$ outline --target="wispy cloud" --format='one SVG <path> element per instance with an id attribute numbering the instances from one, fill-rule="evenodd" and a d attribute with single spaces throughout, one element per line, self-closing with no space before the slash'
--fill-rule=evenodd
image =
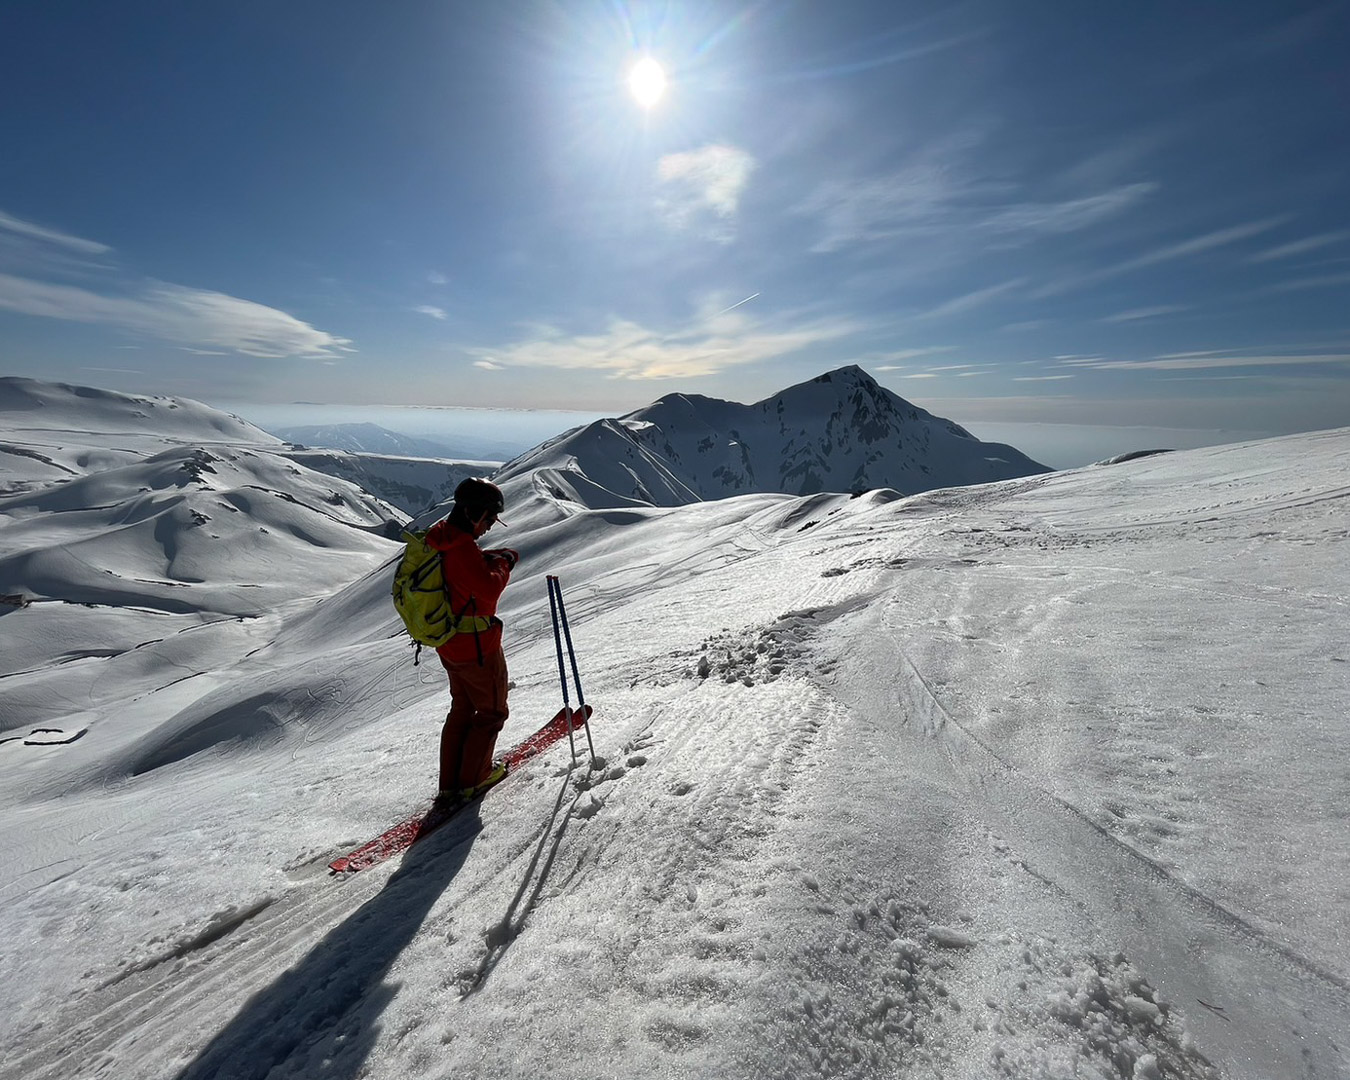
<path id="1" fill-rule="evenodd" d="M 932 367 L 903 376 L 907 378 L 969 378 L 982 376 L 991 372 L 993 366 L 984 364 L 957 364 Z M 882 367 L 877 370 L 888 370 Z"/>
<path id="2" fill-rule="evenodd" d="M 1137 269 L 1163 262 L 1199 254 L 1255 236 L 1274 228 L 1288 220 L 1288 215 L 1279 215 L 1213 231 L 1178 243 L 1159 248 L 1121 264 L 1114 269 L 1121 271 Z"/>
<path id="3" fill-rule="evenodd" d="M 449 284 L 449 278 L 444 274 L 438 271 L 430 271 L 427 275 L 427 281 L 431 284 L 439 286 L 444 286 Z"/>
<path id="4" fill-rule="evenodd" d="M 885 241 L 916 232 L 936 230 L 947 226 L 952 219 L 952 207 L 969 189 L 938 162 L 920 162 L 886 176 L 844 181 L 832 180 L 823 184 L 796 208 L 798 214 L 819 219 L 823 233 L 810 250 L 817 253 L 828 253 L 857 246 Z"/>
<path id="5" fill-rule="evenodd" d="M 1157 190 L 1159 186 L 1155 183 L 1142 182 L 1120 186 L 1100 194 L 1057 202 L 1027 203 L 1014 204 L 992 213 L 983 222 L 984 227 L 997 232 L 1022 233 L 1065 233 L 1079 231 L 1121 213 Z"/>
<path id="6" fill-rule="evenodd" d="M 955 297 L 920 315 L 919 318 L 942 318 L 966 313 L 984 305 L 1024 285 L 1026 281 L 1022 276 L 1002 283 L 977 290 Z"/>
<path id="7" fill-rule="evenodd" d="M 482 370 L 491 371 L 500 371 L 505 370 L 505 366 L 490 359 L 481 359 L 473 362 L 473 366 Z"/>
<path id="8" fill-rule="evenodd" d="M 232 295 L 131 276 L 110 265 L 82 265 L 83 278 L 95 277 L 78 285 L 59 281 L 60 252 L 103 256 L 112 252 L 108 246 L 40 226 L 0 213 L 0 236 L 20 237 L 28 249 L 17 253 L 23 264 L 20 273 L 0 273 L 0 308 L 27 315 L 81 323 L 109 325 L 187 347 L 188 351 L 214 356 L 225 350 L 264 358 L 301 357 L 332 358 L 343 352 L 353 352 L 350 340 L 322 331 L 280 310 Z M 16 262 L 16 251 L 9 249 L 9 264 Z"/>
<path id="9" fill-rule="evenodd" d="M 1211 352 L 1171 354 L 1147 360 L 1101 360 L 1082 362 L 1082 366 L 1095 370 L 1156 370 L 1163 371 L 1332 364 L 1350 364 L 1350 353 L 1332 354 L 1295 354 L 1243 356 Z"/>
<path id="10" fill-rule="evenodd" d="M 948 353 L 956 351 L 957 346 L 929 346 L 895 350 L 869 355 L 860 359 L 860 363 L 864 364 L 871 370 L 887 372 L 905 370 L 906 366 L 898 362 Z"/>
<path id="11" fill-rule="evenodd" d="M 84 254 L 96 255 L 105 254 L 112 250 L 109 246 L 101 243 L 80 238 L 17 218 L 0 211 L 0 230 L 25 239 L 55 246 Z"/>
<path id="12" fill-rule="evenodd" d="M 1253 263 L 1258 263 L 1298 256 L 1330 246 L 1350 238 L 1350 230 L 1336 230 L 1322 233 L 1284 244 L 1250 256 L 1247 261 Z"/>
<path id="13" fill-rule="evenodd" d="M 537 326 L 531 338 L 499 347 L 466 350 L 481 360 L 509 366 L 597 372 L 613 378 L 634 379 L 686 378 L 713 375 L 735 367 L 781 357 L 815 345 L 843 338 L 861 329 L 852 321 L 840 319 L 810 321 L 773 328 L 732 313 L 713 313 L 695 320 L 694 325 L 673 333 L 650 329 L 630 320 L 614 318 L 603 331 L 592 334 L 568 334 L 552 326 Z"/>
<path id="14" fill-rule="evenodd" d="M 915 40 L 897 48 L 879 48 L 898 35 L 895 31 L 870 38 L 863 42 L 856 58 L 838 59 L 829 63 L 812 65 L 787 72 L 777 77 L 776 82 L 792 82 L 822 79 L 831 79 L 919 58 L 959 47 L 986 36 L 992 32 L 991 27 L 984 26 L 928 41 Z M 918 34 L 906 28 L 902 33 L 908 37 L 918 38 Z"/>
<path id="15" fill-rule="evenodd" d="M 26 314 L 70 321 L 112 325 L 175 343 L 191 343 L 196 347 L 214 346 L 257 357 L 331 357 L 340 352 L 350 352 L 350 341 L 319 330 L 277 309 L 221 293 L 158 282 L 145 283 L 133 296 L 104 295 L 81 287 L 41 282 L 0 273 L 0 308 Z"/>
<path id="16" fill-rule="evenodd" d="M 1157 248 L 1116 264 L 1064 278 L 1041 287 L 1033 295 L 1037 298 L 1046 298 L 1098 283 L 1140 269 L 1200 254 L 1259 235 L 1287 221 L 1288 215 L 1280 215 L 1213 231 L 1176 243 Z"/>
<path id="17" fill-rule="evenodd" d="M 1158 305 L 1158 306 L 1138 308 L 1120 312 L 1113 315 L 1104 317 L 1100 321 L 1107 323 L 1118 323 L 1135 321 L 1154 318 L 1182 312 L 1189 310 L 1188 305 Z"/>
<path id="18" fill-rule="evenodd" d="M 1159 185 L 1149 182 L 1130 183 L 1057 200 L 1018 199 L 1015 185 L 980 179 L 969 157 L 980 140 L 979 135 L 954 135 L 919 151 L 907 164 L 886 174 L 843 180 L 829 179 L 795 208 L 798 214 L 818 219 L 823 231 L 811 250 L 826 253 L 903 238 L 950 237 L 966 242 L 979 233 L 996 234 L 1004 244 L 1028 242 L 1040 236 L 1078 232 L 1122 213 L 1154 193 Z"/>
<path id="19" fill-rule="evenodd" d="M 444 320 L 448 317 L 446 311 L 442 308 L 431 305 L 422 305 L 414 308 L 413 310 L 418 313 L 439 320 Z"/>
<path id="20" fill-rule="evenodd" d="M 1183 121 L 1174 118 L 1156 122 L 1128 133 L 1118 131 L 1113 133 L 1108 143 L 1091 152 L 1061 175 L 1061 182 L 1083 188 L 1094 188 L 1113 183 L 1126 176 L 1136 176 L 1149 167 L 1148 163 L 1170 144 L 1182 139 L 1185 128 Z"/>
<path id="21" fill-rule="evenodd" d="M 756 165 L 754 158 L 743 150 L 729 145 L 715 144 L 691 151 L 669 155 L 660 159 L 657 166 L 658 194 L 657 205 L 669 226 L 684 231 L 691 231 L 722 243 L 729 243 L 735 236 L 735 221 L 743 194 Z"/>
<path id="22" fill-rule="evenodd" d="M 1312 276 L 1280 282 L 1269 287 L 1273 291 L 1284 292 L 1326 288 L 1333 288 L 1350 285 L 1350 272 L 1333 274 Z"/>

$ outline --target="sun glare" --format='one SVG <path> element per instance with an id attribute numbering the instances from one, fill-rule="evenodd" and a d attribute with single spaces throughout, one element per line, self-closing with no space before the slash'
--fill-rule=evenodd
<path id="1" fill-rule="evenodd" d="M 630 90 L 637 104 L 644 109 L 651 109 L 663 98 L 666 88 L 666 77 L 661 65 L 648 56 L 640 60 L 630 70 L 628 81 Z"/>

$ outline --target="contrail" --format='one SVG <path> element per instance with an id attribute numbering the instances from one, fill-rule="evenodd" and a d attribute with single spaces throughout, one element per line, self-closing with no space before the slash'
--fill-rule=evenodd
<path id="1" fill-rule="evenodd" d="M 740 301 L 714 314 L 713 319 L 743 305 L 756 298 L 762 293 L 757 292 Z"/>

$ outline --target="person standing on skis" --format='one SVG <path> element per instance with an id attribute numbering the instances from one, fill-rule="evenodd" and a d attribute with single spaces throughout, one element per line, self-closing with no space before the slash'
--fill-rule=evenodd
<path id="1" fill-rule="evenodd" d="M 457 633 L 436 650 L 450 681 L 451 705 L 441 734 L 438 800 L 458 802 L 473 798 L 506 775 L 505 766 L 492 760 L 497 738 L 508 717 L 508 675 L 502 644 L 503 623 L 496 615 L 498 601 L 520 556 L 512 549 L 481 549 L 476 542 L 491 529 L 504 509 L 502 490 L 485 479 L 469 478 L 457 485 L 452 512 L 428 530 L 425 543 L 441 553 L 446 588 Z"/>

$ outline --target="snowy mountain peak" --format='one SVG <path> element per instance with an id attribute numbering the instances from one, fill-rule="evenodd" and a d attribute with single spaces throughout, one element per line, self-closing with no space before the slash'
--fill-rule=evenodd
<path id="1" fill-rule="evenodd" d="M 536 496 L 595 509 L 637 505 L 671 506 L 756 492 L 777 492 L 796 495 L 892 488 L 906 494 L 1044 473 L 1051 470 L 1007 445 L 981 442 L 954 422 L 936 417 L 881 386 L 862 368 L 849 364 L 750 405 L 690 394 L 671 394 L 620 418 L 599 421 L 555 439 L 508 464 L 497 476 L 513 503 Z"/>
<path id="2" fill-rule="evenodd" d="M 838 382 L 846 384 L 853 383 L 875 387 L 880 387 L 876 380 L 857 364 L 849 364 L 817 376 L 804 385 L 827 384 Z"/>

